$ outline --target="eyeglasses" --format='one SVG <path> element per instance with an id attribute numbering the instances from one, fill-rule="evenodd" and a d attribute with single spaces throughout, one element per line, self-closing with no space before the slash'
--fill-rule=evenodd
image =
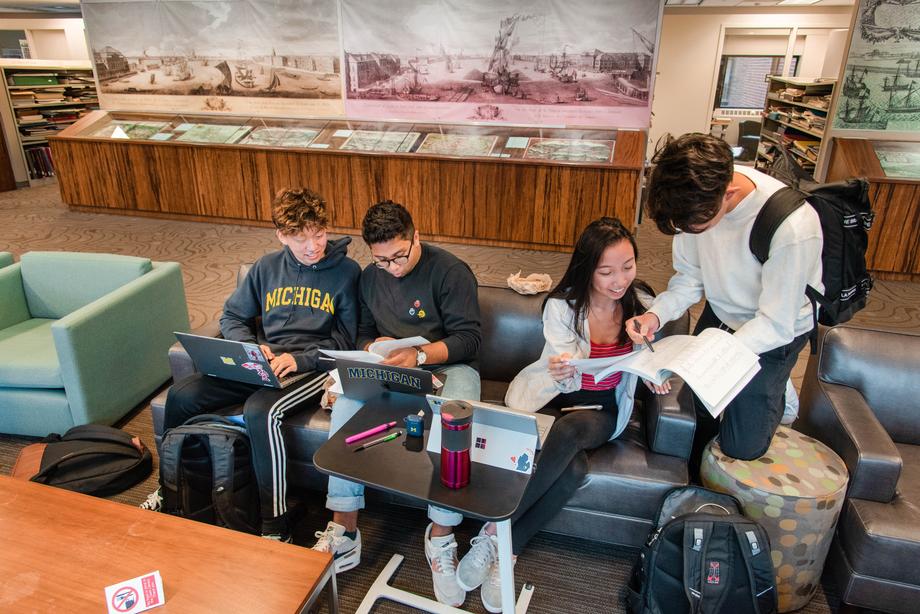
<path id="1" fill-rule="evenodd" d="M 402 266 L 408 262 L 413 246 L 411 242 L 409 248 L 405 255 L 393 257 L 394 258 L 384 258 L 375 260 L 374 265 L 381 269 L 388 269 L 391 264 L 398 266 Z"/>

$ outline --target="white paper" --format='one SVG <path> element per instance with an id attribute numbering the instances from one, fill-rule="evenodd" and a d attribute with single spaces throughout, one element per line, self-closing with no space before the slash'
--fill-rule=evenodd
<path id="1" fill-rule="evenodd" d="M 377 364 L 382 361 L 383 357 L 377 354 L 371 352 L 356 350 L 333 350 L 321 349 L 320 352 L 333 358 L 338 359 L 352 360 Z"/>
<path id="2" fill-rule="evenodd" d="M 334 132 L 333 137 L 343 138 L 350 137 L 353 131 L 346 129 L 339 129 Z"/>
<path id="3" fill-rule="evenodd" d="M 616 371 L 627 371 L 659 385 L 673 373 L 679 375 L 693 390 L 710 412 L 717 417 L 760 369 L 759 357 L 727 332 L 712 327 L 695 336 L 685 335 L 673 335 L 654 342 L 654 353 L 644 348 L 623 356 L 591 359 L 573 359 L 568 362 L 581 372 L 592 374 L 598 382 Z"/>
<path id="4" fill-rule="evenodd" d="M 105 598 L 109 614 L 121 614 L 128 613 L 133 614 L 163 605 L 165 601 L 161 576 L 159 570 L 128 580 L 105 587 Z"/>
<path id="5" fill-rule="evenodd" d="M 426 339 L 416 335 L 415 337 L 374 342 L 368 346 L 368 351 L 383 357 L 384 359 L 394 351 L 405 348 L 425 345 L 430 342 Z"/>
<path id="6" fill-rule="evenodd" d="M 332 370 L 328 372 L 328 374 L 333 383 L 328 390 L 334 394 L 340 395 L 344 395 L 344 391 L 341 383 L 341 379 L 337 368 Z"/>
<path id="7" fill-rule="evenodd" d="M 513 136 L 508 138 L 505 145 L 505 149 L 518 148 L 526 148 L 529 142 L 529 138 L 527 137 Z"/>

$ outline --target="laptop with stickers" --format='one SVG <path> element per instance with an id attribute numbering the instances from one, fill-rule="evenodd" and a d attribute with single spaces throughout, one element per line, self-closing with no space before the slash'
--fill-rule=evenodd
<path id="1" fill-rule="evenodd" d="M 532 473 L 534 455 L 542 446 L 555 420 L 553 416 L 527 412 L 493 404 L 475 401 L 467 401 L 473 408 L 471 460 L 497 467 L 525 473 Z M 441 405 L 449 399 L 429 394 L 426 398 L 433 415 L 431 424 L 439 426 Z M 441 453 L 440 428 L 436 426 L 430 429 L 427 447 L 428 452 Z"/>
<path id="2" fill-rule="evenodd" d="M 209 376 L 260 386 L 282 389 L 307 376 L 309 373 L 294 373 L 279 379 L 273 372 L 269 361 L 258 344 L 248 343 L 179 332 L 175 332 L 176 337 L 188 353 L 198 371 Z"/>
<path id="3" fill-rule="evenodd" d="M 433 377 L 431 372 L 423 369 L 399 367 L 345 359 L 336 359 L 336 366 L 344 396 L 353 399 L 366 401 L 386 391 L 413 394 L 430 394 L 433 390 Z"/>

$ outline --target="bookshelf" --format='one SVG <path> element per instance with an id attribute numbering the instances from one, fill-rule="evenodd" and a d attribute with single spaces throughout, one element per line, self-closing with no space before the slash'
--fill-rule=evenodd
<path id="1" fill-rule="evenodd" d="M 92 110 L 98 109 L 98 99 L 93 72 L 89 64 L 50 65 L 45 63 L 0 64 L 0 79 L 2 79 L 5 102 L 2 114 L 4 134 L 6 138 L 10 166 L 19 185 L 31 185 L 55 174 L 48 137 L 57 134 Z"/>
<path id="2" fill-rule="evenodd" d="M 761 127 L 760 142 L 755 160 L 755 168 L 762 171 L 772 163 L 773 155 L 771 145 L 784 147 L 807 172 L 814 174 L 819 160 L 825 153 L 825 134 L 828 113 L 836 81 L 831 79 L 815 80 L 769 76 Z"/>

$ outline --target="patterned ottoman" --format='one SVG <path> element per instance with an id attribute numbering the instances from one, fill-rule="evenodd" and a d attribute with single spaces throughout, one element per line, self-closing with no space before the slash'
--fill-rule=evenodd
<path id="1" fill-rule="evenodd" d="M 726 457 L 715 440 L 704 449 L 700 478 L 706 487 L 733 495 L 741 501 L 746 516 L 759 522 L 770 536 L 780 612 L 796 610 L 807 604 L 816 590 L 846 492 L 848 473 L 842 460 L 821 442 L 780 425 L 766 454 L 754 461 L 742 461 Z"/>

